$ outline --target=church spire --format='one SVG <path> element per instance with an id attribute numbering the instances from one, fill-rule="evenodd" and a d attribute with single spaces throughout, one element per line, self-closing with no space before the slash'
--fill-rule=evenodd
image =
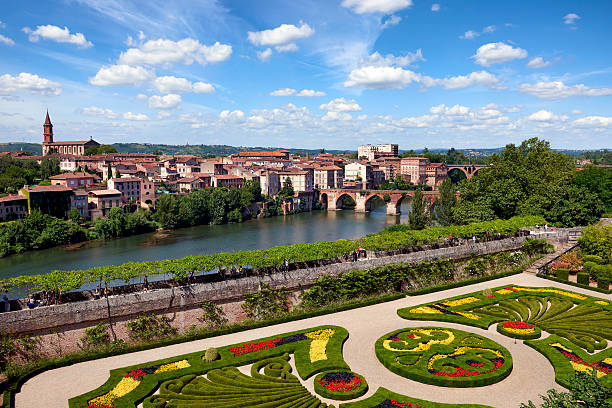
<path id="1" fill-rule="evenodd" d="M 44 143 L 53 143 L 53 126 L 50 120 L 49 114 L 47 109 L 45 122 L 43 126 L 44 131 L 43 135 L 44 139 Z"/>

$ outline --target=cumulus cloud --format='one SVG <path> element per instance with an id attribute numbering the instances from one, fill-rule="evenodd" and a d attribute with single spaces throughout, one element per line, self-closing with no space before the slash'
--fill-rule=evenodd
<path id="1" fill-rule="evenodd" d="M 110 109 L 106 109 L 94 106 L 90 106 L 92 107 L 87 107 L 82 109 L 82 113 L 89 116 L 102 116 L 106 117 L 110 119 L 115 119 L 118 115 Z"/>
<path id="2" fill-rule="evenodd" d="M 149 120 L 149 117 L 145 114 L 135 114 L 131 112 L 127 112 L 123 114 L 123 118 L 127 120 L 138 121 L 144 121 Z"/>
<path id="3" fill-rule="evenodd" d="M 231 111 L 227 110 L 223 110 L 219 115 L 219 119 L 224 122 L 233 123 L 239 123 L 244 122 L 245 116 L 243 111 L 237 110 Z"/>
<path id="4" fill-rule="evenodd" d="M 74 44 L 83 48 L 89 48 L 94 45 L 86 39 L 83 33 L 79 33 L 71 34 L 69 29 L 66 27 L 62 28 L 54 25 L 45 25 L 43 26 L 38 26 L 34 31 L 28 27 L 24 27 L 22 31 L 27 34 L 30 41 L 35 42 L 39 41 L 40 38 L 51 40 L 57 42 Z"/>
<path id="5" fill-rule="evenodd" d="M 612 127 L 612 117 L 594 116 L 589 116 L 577 119 L 572 123 L 580 127 Z"/>
<path id="6" fill-rule="evenodd" d="M 32 94 L 45 95 L 45 96 L 52 95 L 59 95 L 61 92 L 61 86 L 59 83 L 40 77 L 35 74 L 25 73 L 21 73 L 13 77 L 12 75 L 6 74 L 0 76 L 0 93 L 13 92 L 23 90 L 31 92 Z"/>
<path id="7" fill-rule="evenodd" d="M 487 33 L 491 33 L 497 30 L 495 25 L 490 25 L 485 27 L 484 27 L 482 31 L 480 32 L 472 30 L 467 30 L 464 34 L 459 36 L 460 39 L 466 39 L 470 40 L 475 38 L 483 34 Z"/>
<path id="8" fill-rule="evenodd" d="M 326 121 L 344 121 L 353 120 L 352 116 L 348 113 L 344 112 L 328 111 L 321 119 L 321 120 Z"/>
<path id="9" fill-rule="evenodd" d="M 9 46 L 13 46 L 15 44 L 13 40 L 12 39 L 1 34 L 0 35 L 0 43 L 3 43 Z"/>
<path id="10" fill-rule="evenodd" d="M 137 48 L 131 48 L 126 51 L 121 53 L 118 64 L 135 65 L 166 65 L 174 63 L 180 63 L 186 65 L 190 65 L 197 61 L 200 65 L 205 65 L 208 63 L 217 63 L 229 59 L 232 53 L 232 46 L 217 42 L 210 46 L 203 45 L 197 40 L 190 38 L 186 38 L 178 41 L 174 41 L 165 39 L 149 40 Z"/>
<path id="11" fill-rule="evenodd" d="M 315 32 L 309 25 L 302 22 L 299 27 L 292 24 L 283 24 L 273 29 L 254 32 L 248 32 L 248 40 L 253 44 L 259 46 L 274 46 L 277 51 L 281 52 L 292 51 L 296 51 L 298 48 L 295 42 L 302 39 L 312 36 Z M 260 59 L 265 60 L 271 55 L 271 49 L 267 56 L 259 56 Z"/>
<path id="12" fill-rule="evenodd" d="M 139 85 L 145 82 L 152 80 L 155 76 L 154 72 L 139 66 L 132 66 L 121 64 L 102 67 L 93 78 L 90 78 L 89 81 L 92 85 L 101 86 L 128 85 Z"/>
<path id="13" fill-rule="evenodd" d="M 148 99 L 147 95 L 143 94 L 138 94 L 136 97 L 137 99 L 142 100 L 146 100 Z"/>
<path id="14" fill-rule="evenodd" d="M 545 110 L 541 110 L 534 113 L 527 117 L 527 120 L 538 122 L 554 122 L 565 121 L 569 118 L 564 115 L 557 115 L 549 111 Z"/>
<path id="15" fill-rule="evenodd" d="M 539 82 L 535 84 L 523 84 L 519 86 L 519 91 L 543 99 L 560 99 L 577 96 L 587 96 L 591 97 L 596 96 L 607 96 L 612 95 L 612 88 L 595 88 L 589 87 L 583 84 L 571 85 L 570 86 L 566 85 L 561 81 L 554 81 L 550 82 Z"/>
<path id="16" fill-rule="evenodd" d="M 400 23 L 402 19 L 400 16 L 394 15 L 392 15 L 382 24 L 381 29 L 385 29 L 396 25 Z"/>
<path id="17" fill-rule="evenodd" d="M 297 90 L 290 88 L 283 88 L 274 91 L 270 93 L 270 96 L 287 96 L 310 97 L 316 97 L 325 96 L 326 94 L 325 92 L 306 89 L 304 89 L 298 92 Z"/>
<path id="18" fill-rule="evenodd" d="M 388 54 L 384 56 L 377 52 L 372 53 L 366 58 L 360 61 L 360 65 L 365 66 L 391 66 L 395 65 L 397 66 L 404 67 L 410 65 L 415 62 L 420 61 L 425 61 L 421 49 L 417 49 L 414 53 L 408 53 L 403 56 L 395 56 L 392 54 Z"/>
<path id="19" fill-rule="evenodd" d="M 173 115 L 169 112 L 161 110 L 163 111 L 157 111 L 157 119 L 162 120 L 171 116 Z"/>
<path id="20" fill-rule="evenodd" d="M 530 60 L 527 65 L 528 67 L 536 69 L 541 68 L 548 66 L 552 64 L 553 63 L 549 61 L 545 61 L 542 57 L 535 57 L 531 59 Z"/>
<path id="21" fill-rule="evenodd" d="M 440 5 L 435 3 L 431 5 L 431 11 L 432 11 L 436 12 L 440 10 Z"/>
<path id="22" fill-rule="evenodd" d="M 357 112 L 362 110 L 355 100 L 348 100 L 343 97 L 337 98 L 333 100 L 326 104 L 321 104 L 319 108 L 322 110 L 326 110 L 332 112 Z"/>
<path id="23" fill-rule="evenodd" d="M 497 42 L 495 43 L 491 43 L 485 44 L 480 47 L 472 58 L 474 58 L 477 64 L 487 67 L 494 64 L 498 64 L 518 59 L 526 58 L 528 54 L 526 50 L 517 47 L 515 48 L 503 42 Z"/>
<path id="24" fill-rule="evenodd" d="M 569 13 L 563 17 L 564 23 L 564 24 L 569 25 L 574 25 L 578 19 L 579 20 L 581 18 L 580 16 L 574 13 Z"/>
<path id="25" fill-rule="evenodd" d="M 163 96 L 158 95 L 154 95 L 149 98 L 148 103 L 149 108 L 154 109 L 172 109 L 177 107 L 181 103 L 182 99 L 180 95 L 176 94 L 168 94 Z"/>
<path id="26" fill-rule="evenodd" d="M 214 87 L 210 84 L 200 82 L 192 83 L 188 80 L 184 78 L 179 78 L 172 76 L 163 76 L 161 77 L 157 77 L 153 82 L 153 84 L 159 92 L 166 93 L 184 93 L 188 92 L 203 93 L 214 93 L 215 91 Z"/>
<path id="27" fill-rule="evenodd" d="M 267 48 L 267 49 L 263 51 L 257 52 L 257 58 L 264 62 L 268 60 L 272 54 L 272 50 L 269 48 Z"/>
<path id="28" fill-rule="evenodd" d="M 356 14 L 375 13 L 390 14 L 402 9 L 406 8 L 412 5 L 412 0 L 345 0 L 340 4 L 344 7 L 352 9 Z"/>
<path id="29" fill-rule="evenodd" d="M 494 87 L 499 83 L 499 79 L 494 75 L 486 71 L 479 71 L 477 72 L 473 72 L 467 75 L 462 75 L 440 79 L 426 80 L 424 84 L 437 85 L 442 86 L 446 89 L 459 89 L 478 85 L 482 85 L 490 87 Z"/>

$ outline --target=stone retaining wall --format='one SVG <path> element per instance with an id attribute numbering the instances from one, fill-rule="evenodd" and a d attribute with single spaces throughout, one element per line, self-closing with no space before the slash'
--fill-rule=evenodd
<path id="1" fill-rule="evenodd" d="M 246 293 L 254 292 L 258 289 L 260 282 L 267 283 L 273 288 L 284 287 L 293 291 L 299 291 L 309 288 L 323 275 L 335 275 L 357 269 L 361 270 L 390 264 L 407 263 L 416 263 L 435 259 L 461 259 L 488 254 L 519 249 L 527 237 L 521 236 L 501 240 L 434 249 L 362 260 L 301 269 L 261 276 L 254 276 L 217 282 L 194 284 L 182 287 L 152 290 L 143 292 L 112 296 L 107 299 L 93 300 L 10 312 L 0 314 L 0 327 L 4 330 L 11 331 L 17 334 L 63 331 L 75 327 L 91 326 L 103 321 L 106 322 L 126 319 L 142 313 L 165 314 L 197 309 L 205 299 L 221 304 L 240 302 Z M 554 234 L 548 234 L 547 238 L 567 242 L 567 234 L 561 231 Z"/>

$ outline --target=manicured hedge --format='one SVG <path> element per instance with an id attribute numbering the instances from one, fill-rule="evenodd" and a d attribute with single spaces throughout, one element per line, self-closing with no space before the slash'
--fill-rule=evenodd
<path id="1" fill-rule="evenodd" d="M 589 285 L 590 281 L 590 277 L 588 273 L 579 272 L 577 275 L 577 283 L 584 285 Z"/>
<path id="2" fill-rule="evenodd" d="M 349 371 L 327 371 L 317 375 L 314 380 L 314 389 L 317 394 L 325 398 L 342 401 L 358 398 L 363 395 L 368 391 L 368 385 L 364 377 L 356 373 Z M 343 379 L 339 380 L 340 384 L 337 390 L 333 390 L 325 386 L 325 382 L 329 383 L 327 376 L 338 377 L 338 374 L 348 378 L 352 377 L 353 379 L 347 381 Z M 352 381 L 355 381 L 354 378 L 359 379 L 359 385 L 352 389 L 348 390 L 343 388 Z"/>
<path id="3" fill-rule="evenodd" d="M 561 283 L 572 286 L 590 290 L 593 291 L 606 294 L 611 294 L 612 290 L 608 290 L 590 286 L 579 284 L 575 282 L 569 281 L 563 281 L 556 278 L 557 277 L 550 276 L 543 274 L 538 274 L 537 277 L 544 279 Z"/>
<path id="4" fill-rule="evenodd" d="M 201 375 L 213 370 L 228 367 L 235 367 L 257 362 L 269 358 L 282 356 L 288 353 L 293 353 L 295 360 L 295 366 L 301 378 L 305 379 L 319 372 L 327 370 L 350 370 L 342 358 L 342 347 L 348 336 L 348 332 L 343 328 L 336 326 L 321 326 L 317 327 L 260 339 L 253 342 L 240 343 L 218 348 L 220 359 L 209 363 L 205 359 L 205 351 L 197 352 L 122 368 L 111 370 L 109 379 L 101 387 L 69 400 L 69 408 L 86 408 L 91 400 L 109 392 L 129 373 L 134 370 L 186 360 L 190 367 L 159 373 L 145 375 L 137 387 L 126 395 L 114 400 L 116 408 L 132 408 L 141 402 L 155 390 L 162 383 L 189 375 Z M 334 331 L 325 346 L 326 359 L 311 362 L 310 349 L 316 340 L 311 340 L 306 335 L 311 333 L 326 330 Z M 274 347 L 268 346 L 273 339 L 298 339 Z M 254 348 L 259 350 L 250 352 L 240 353 L 240 351 Z"/>
<path id="5" fill-rule="evenodd" d="M 445 290 L 461 287 L 468 286 L 474 284 L 492 280 L 498 279 L 523 273 L 523 268 L 519 267 L 507 272 L 502 273 L 498 274 L 471 279 L 466 280 L 442 285 L 439 285 L 427 288 L 411 291 L 406 292 L 406 295 L 411 296 L 418 296 Z"/>
<path id="6" fill-rule="evenodd" d="M 560 268 L 555 271 L 556 278 L 562 281 L 567 281 L 569 276 L 569 270 L 566 268 Z"/>
<path id="7" fill-rule="evenodd" d="M 407 404 L 417 404 L 412 407 L 433 408 L 491 408 L 493 407 L 476 404 L 450 404 L 427 401 L 410 397 L 392 392 L 383 387 L 379 387 L 375 394 L 366 399 L 354 402 L 346 403 L 340 405 L 340 408 L 378 408 L 379 406 L 392 407 L 391 402 L 398 402 L 395 406 L 399 408 L 403 407 L 407 407 Z M 386 405 L 380 405 L 386 403 Z"/>
<path id="8" fill-rule="evenodd" d="M 608 278 L 598 278 L 597 281 L 597 287 L 600 289 L 609 290 L 610 283 L 610 279 Z"/>
<path id="9" fill-rule="evenodd" d="M 501 381 L 512 372 L 512 357 L 507 349 L 495 342 L 480 335 L 455 329 L 435 327 L 404 328 L 387 334 L 377 340 L 374 348 L 379 361 L 393 372 L 409 379 L 427 384 L 449 387 L 475 387 L 488 385 Z"/>
<path id="10" fill-rule="evenodd" d="M 534 325 L 532 333 L 528 332 L 524 333 L 518 332 L 513 332 L 512 330 L 508 330 L 504 325 L 504 322 L 498 323 L 496 328 L 499 333 L 509 337 L 523 340 L 536 339 L 541 336 L 541 329 Z"/>

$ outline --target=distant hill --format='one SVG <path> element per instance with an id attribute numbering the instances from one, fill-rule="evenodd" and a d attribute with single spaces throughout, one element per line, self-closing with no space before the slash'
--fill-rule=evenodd
<path id="1" fill-rule="evenodd" d="M 13 142 L 9 143 L 0 143 L 0 152 L 18 152 L 20 151 L 29 152 L 35 155 L 42 155 L 42 144 L 31 143 Z"/>

